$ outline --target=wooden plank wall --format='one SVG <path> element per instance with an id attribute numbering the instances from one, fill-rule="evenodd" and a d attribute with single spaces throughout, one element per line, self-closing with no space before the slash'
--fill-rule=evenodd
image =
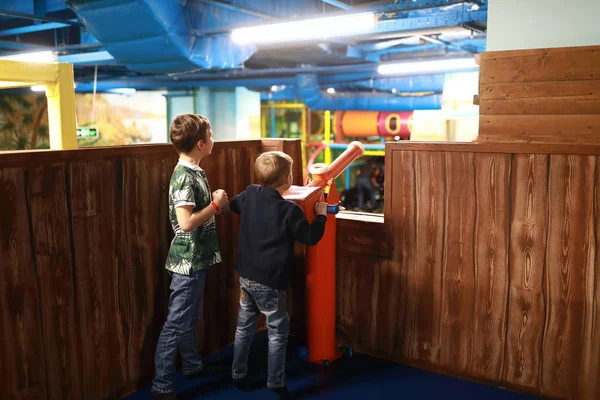
<path id="1" fill-rule="evenodd" d="M 479 142 L 552 143 L 600 143 L 600 46 L 486 52 L 481 54 L 479 95 L 480 113 Z"/>
<path id="2" fill-rule="evenodd" d="M 338 329 L 343 340 L 358 350 L 426 369 L 555 398 L 589 400 L 600 398 L 600 180 L 600 146 L 481 144 L 407 144 L 386 144 L 386 176 L 385 189 L 395 201 L 386 203 L 385 223 L 338 228 Z M 391 239 L 391 257 L 381 243 L 371 241 L 366 252 L 354 251 L 351 245 L 375 237 Z"/>
<path id="3" fill-rule="evenodd" d="M 170 144 L 77 150 L 3 153 L 0 159 L 0 349 L 0 374 L 3 378 L 0 393 L 1 399 L 105 399 L 119 397 L 149 383 L 154 373 L 154 354 L 157 338 L 166 316 L 170 281 L 163 266 L 172 234 L 167 214 L 168 183 L 178 157 Z M 237 215 L 218 216 L 217 225 L 224 262 L 210 270 L 207 280 L 204 313 L 199 332 L 202 353 L 210 353 L 232 343 L 237 319 L 238 284 L 234 263 L 238 224 Z M 300 160 L 300 140 L 260 142 L 262 141 L 216 142 L 212 155 L 203 161 L 212 189 L 224 188 L 231 197 L 254 181 L 253 166 L 256 156 L 263 150 L 283 150 Z M 301 182 L 301 171 L 295 169 L 295 182 Z M 301 313 L 291 313 L 295 319 L 302 318 Z"/>

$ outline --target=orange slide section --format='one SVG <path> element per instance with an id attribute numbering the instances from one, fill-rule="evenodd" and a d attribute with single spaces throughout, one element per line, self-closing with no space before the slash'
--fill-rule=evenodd
<path id="1" fill-rule="evenodd" d="M 403 139 L 410 139 L 412 130 L 413 120 L 413 111 L 386 112 L 370 111 L 339 111 L 335 113 L 336 127 L 336 134 L 351 138 L 382 137 L 399 137 Z"/>
<path id="2" fill-rule="evenodd" d="M 328 363 L 338 358 L 341 353 L 336 350 L 335 343 L 336 243 L 336 214 L 328 214 L 324 236 L 316 246 L 307 246 L 306 258 L 307 272 L 306 284 L 307 298 L 307 339 L 308 355 L 307 360 L 317 363 Z M 320 201 L 326 192 L 326 200 L 329 206 L 339 206 L 339 198 L 334 181 L 351 163 L 364 154 L 364 146 L 359 142 L 352 142 L 345 151 L 328 166 L 324 164 L 313 164 L 309 169 L 314 179 L 304 187 L 293 186 L 284 194 L 284 198 L 297 202 L 303 209 L 309 221 L 313 221 L 315 202 Z"/>

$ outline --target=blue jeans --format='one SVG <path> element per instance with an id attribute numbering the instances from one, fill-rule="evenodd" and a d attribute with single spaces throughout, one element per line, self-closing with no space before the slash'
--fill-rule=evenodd
<path id="1" fill-rule="evenodd" d="M 197 350 L 197 326 L 201 315 L 206 275 L 206 269 L 194 271 L 188 276 L 170 272 L 172 279 L 170 287 L 171 291 L 169 302 L 168 316 L 159 337 L 155 357 L 156 374 L 152 386 L 152 391 L 162 393 L 168 393 L 173 391 L 173 382 L 175 371 L 175 361 L 178 348 L 181 355 L 184 374 L 193 374 L 203 369 L 203 362 Z"/>
<path id="2" fill-rule="evenodd" d="M 238 323 L 235 335 L 234 353 L 232 369 L 232 379 L 240 379 L 246 376 L 248 369 L 248 357 L 258 317 L 261 313 L 265 315 L 268 332 L 268 373 L 267 386 L 273 388 L 286 387 L 285 374 L 286 348 L 288 339 L 290 322 L 287 310 L 286 290 L 277 290 L 247 279 L 240 277 L 240 303 L 238 317 Z"/>
<path id="3" fill-rule="evenodd" d="M 357 198 L 357 207 L 361 209 L 364 205 L 364 200 L 365 192 L 369 193 L 369 198 L 371 202 L 371 206 L 375 207 L 377 202 L 376 195 L 377 191 L 376 189 L 369 179 L 365 177 L 360 176 L 356 178 Z"/>

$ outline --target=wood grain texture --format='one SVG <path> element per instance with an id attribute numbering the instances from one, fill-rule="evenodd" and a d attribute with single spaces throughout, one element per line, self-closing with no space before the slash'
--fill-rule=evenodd
<path id="1" fill-rule="evenodd" d="M 596 166 L 598 159 L 595 146 L 507 145 L 397 143 L 386 145 L 386 177 L 386 193 L 391 193 L 394 202 L 386 202 L 385 222 L 380 224 L 382 237 L 388 234 L 393 245 L 392 260 L 350 253 L 338 263 L 338 328 L 341 342 L 352 345 L 359 351 L 447 374 L 544 396 L 574 400 L 598 398 L 600 363 L 598 273 L 599 201 L 600 172 Z M 432 361 L 431 353 L 416 351 L 427 347 L 433 337 L 438 337 L 439 359 Z M 348 234 L 338 236 L 338 247 L 348 248 Z M 441 207 L 436 199 L 440 187 L 444 188 Z M 440 313 L 435 310 L 436 300 L 441 294 Z M 441 160 L 443 167 L 440 171 L 432 160 Z M 440 258 L 437 243 L 440 239 L 443 246 Z M 366 233 L 373 223 L 364 223 Z M 359 268 L 357 262 L 371 267 Z M 351 223 L 359 229 L 358 220 Z"/>
<path id="2" fill-rule="evenodd" d="M 466 370 L 470 362 L 473 337 L 473 305 L 475 284 L 473 263 L 474 259 L 473 249 L 475 218 L 475 207 L 469 206 L 475 204 L 475 193 L 474 189 L 475 181 L 474 158 L 473 154 L 457 153 L 445 153 L 446 192 L 444 202 L 445 211 L 444 240 L 444 255 L 442 278 L 442 306 L 440 336 L 440 364 L 458 371 Z"/>
<path id="3" fill-rule="evenodd" d="M 394 245 L 393 261 L 398 267 L 399 291 L 396 317 L 397 333 L 394 339 L 394 349 L 392 353 L 403 359 L 410 359 L 413 332 L 415 328 L 417 295 L 419 289 L 416 282 L 417 266 L 416 262 L 417 256 L 416 214 L 417 202 L 415 189 L 417 176 L 415 166 L 416 160 L 416 153 L 407 151 L 386 152 L 385 169 L 386 176 L 398 176 L 392 180 L 388 180 L 388 185 L 385 190 L 392 195 L 394 202 L 385 202 L 385 214 L 392 220 L 389 222 Z"/>
<path id="4" fill-rule="evenodd" d="M 496 115 L 503 114 L 510 115 L 533 114 L 600 114 L 600 80 L 594 81 L 568 81 L 546 82 L 510 83 L 490 84 L 481 84 L 479 89 L 480 95 L 480 114 L 485 115 Z"/>
<path id="5" fill-rule="evenodd" d="M 82 398 L 93 400 L 121 397 L 149 383 L 154 375 L 154 354 L 159 333 L 166 318 L 170 278 L 163 267 L 173 234 L 168 217 L 168 189 L 170 177 L 177 162 L 177 154 L 170 144 L 67 151 L 4 153 L 0 159 L 0 315 L 0 350 L 4 355 L 0 364 L 0 372 L 4 378 L 0 390 L 0 398 L 33 399 L 55 399 Z M 217 226 L 224 262 L 210 269 L 207 281 L 204 318 L 199 324 L 200 350 L 205 354 L 214 352 L 231 343 L 237 319 L 238 290 L 234 264 L 239 218 L 234 215 L 217 216 Z M 262 147 L 260 139 L 236 142 L 216 142 L 212 155 L 203 160 L 211 186 L 225 188 L 231 197 L 254 181 L 253 164 Z M 286 145 L 291 154 L 298 154 L 299 141 L 290 141 Z M 303 301 L 297 289 L 297 301 Z"/>
<path id="6" fill-rule="evenodd" d="M 116 324 L 112 323 L 116 306 L 116 296 L 114 280 L 118 273 L 116 266 L 119 249 L 117 238 L 118 222 L 116 217 L 120 196 L 117 183 L 119 179 L 115 163 L 111 161 L 92 161 L 88 162 L 75 162 L 69 165 L 70 184 L 71 220 L 74 241 L 75 285 L 78 324 L 82 347 L 81 355 L 82 361 L 79 376 L 84 388 L 84 393 L 97 393 L 98 398 L 108 398 L 114 395 L 115 386 L 123 386 L 127 381 L 127 373 L 117 341 L 119 334 Z"/>
<path id="7" fill-rule="evenodd" d="M 473 340 L 472 357 L 470 369 L 473 375 L 499 380 L 504 362 L 505 333 L 508 281 L 508 249 L 510 183 L 510 155 L 485 155 L 475 154 L 475 166 L 476 182 L 475 186 L 476 214 L 474 248 L 474 279 L 475 283 Z"/>
<path id="8" fill-rule="evenodd" d="M 0 388 L 0 399 L 45 399 L 47 395 L 45 372 L 45 353 L 41 322 L 39 307 L 40 299 L 36 276 L 36 267 L 32 258 L 30 227 L 26 194 L 26 175 L 24 169 L 12 168 L 0 169 L 0 246 L 0 326 L 0 347 L 2 351 L 0 362 L 0 374 L 2 381 Z"/>
<path id="9" fill-rule="evenodd" d="M 595 228 L 594 226 L 596 255 L 594 262 L 594 270 L 592 276 L 586 276 L 586 297 L 585 304 L 590 313 L 586 314 L 588 319 L 586 322 L 587 329 L 585 333 L 586 337 L 583 361 L 584 361 L 584 372 L 581 377 L 580 384 L 584 391 L 586 399 L 595 399 L 600 398 L 600 386 L 599 382 L 600 372 L 600 335 L 600 284 L 599 280 L 600 272 L 600 166 L 600 160 L 596 156 L 596 163 L 594 183 L 594 212 Z"/>
<path id="10" fill-rule="evenodd" d="M 353 345 L 356 350 L 440 372 L 556 398 L 592 400 L 600 395 L 599 262 L 598 249 L 600 197 L 599 146 L 556 145 L 395 143 L 386 146 L 386 191 L 395 201 L 386 203 L 384 223 L 338 220 L 337 307 L 338 340 Z M 54 164 L 44 152 L 38 165 L 33 154 L 0 156 L 0 320 L 1 372 L 4 377 L 0 398 L 73 398 L 100 399 L 121 396 L 149 382 L 153 374 L 153 357 L 158 333 L 166 316 L 169 279 L 163 268 L 172 232 L 167 219 L 166 194 L 169 179 L 177 159 L 171 146 L 87 150 L 88 159 L 75 152 L 62 152 Z M 205 318 L 198 327 L 204 354 L 229 341 L 237 311 L 238 289 L 233 266 L 237 215 L 218 216 L 217 227 L 226 260 L 210 272 L 205 300 Z M 254 179 L 250 165 L 263 148 L 260 140 L 236 143 L 216 143 L 213 155 L 203 162 L 212 188 L 224 187 L 231 197 Z M 302 279 L 292 282 L 291 316 L 295 327 L 302 310 Z M 302 262 L 302 248 L 296 258 Z"/>
<path id="11" fill-rule="evenodd" d="M 541 349 L 544 324 L 545 306 L 543 287 L 543 279 L 547 234 L 548 204 L 547 200 L 548 182 L 548 155 L 523 155 L 519 154 L 514 156 L 511 171 L 511 220 L 509 276 L 509 302 L 506 341 L 506 356 L 503 374 L 503 379 L 525 387 L 534 388 L 539 387 L 539 372 L 541 364 Z"/>
<path id="12" fill-rule="evenodd" d="M 594 144 L 586 144 L 585 146 L 572 144 L 563 144 L 541 143 L 530 144 L 522 143 L 471 143 L 449 142 L 425 142 L 402 141 L 393 143 L 389 142 L 385 144 L 386 152 L 394 152 L 401 151 L 412 152 L 419 151 L 452 152 L 487 153 L 504 154 L 536 154 L 591 155 L 600 156 L 600 145 Z"/>
<path id="13" fill-rule="evenodd" d="M 370 348 L 377 345 L 373 333 L 377 323 L 372 312 L 372 299 L 377 291 L 374 286 L 375 280 L 375 268 L 365 268 L 365 264 L 372 265 L 371 261 L 366 258 L 341 255 L 336 264 L 336 279 L 337 325 L 338 335 L 344 338 L 346 342 L 357 348 Z"/>
<path id="14" fill-rule="evenodd" d="M 504 138 L 508 141 L 523 142 L 533 142 L 542 138 L 553 139 L 554 143 L 598 143 L 600 139 L 600 115 L 562 115 L 540 116 L 527 115 L 505 116 L 480 116 L 479 141 L 488 141 L 492 137 L 499 140 Z"/>
<path id="15" fill-rule="evenodd" d="M 577 144 L 600 144 L 600 46 L 585 46 L 547 49 L 489 52 L 482 55 L 480 74 L 480 100 L 479 142 L 552 143 Z"/>
<path id="16" fill-rule="evenodd" d="M 301 148 L 296 141 L 289 140 L 283 142 L 283 151 L 297 161 L 293 163 L 292 169 L 293 179 L 293 184 L 303 186 L 302 178 L 302 152 Z"/>
<path id="17" fill-rule="evenodd" d="M 70 223 L 70 215 L 65 164 L 56 164 L 51 166 L 30 168 L 28 194 L 30 203 L 33 249 L 36 261 L 40 300 L 41 316 L 46 356 L 47 399 L 83 398 L 82 385 L 79 376 L 81 361 L 81 346 L 80 337 L 77 331 L 78 321 L 75 310 L 74 275 L 72 251 L 72 233 Z"/>
<path id="18" fill-rule="evenodd" d="M 546 98 L 526 99 L 494 100 L 482 101 L 480 105 L 480 113 L 487 116 L 496 115 L 535 115 L 539 118 L 545 118 L 546 115 L 566 115 L 570 114 L 581 115 L 597 115 L 600 111 L 600 100 L 591 100 L 585 96 L 578 97 L 566 98 Z"/>
<path id="19" fill-rule="evenodd" d="M 373 290 L 368 298 L 362 298 L 359 294 L 360 301 L 366 303 L 360 307 L 370 306 L 368 333 L 364 340 L 370 343 L 376 343 L 380 350 L 394 348 L 397 336 L 398 300 L 401 294 L 400 289 L 399 268 L 391 262 L 391 247 L 381 244 L 387 241 L 387 226 L 381 223 L 373 222 L 363 222 L 338 218 L 336 222 L 337 263 L 345 272 L 347 264 L 353 262 L 357 265 L 369 265 L 369 271 L 360 271 L 361 276 L 368 274 L 369 281 L 373 282 Z M 348 292 L 338 286 L 337 305 L 338 311 L 352 309 L 357 299 L 350 296 Z M 336 319 L 345 321 L 338 325 L 339 335 L 346 339 L 348 335 L 344 332 L 348 329 L 356 331 L 360 327 L 354 326 L 355 320 L 349 321 L 343 320 L 350 313 L 338 312 Z M 337 276 L 341 279 L 342 284 L 353 277 L 345 273 Z M 380 296 L 379 293 L 385 293 L 389 296 Z"/>
<path id="20" fill-rule="evenodd" d="M 582 46 L 576 47 L 507 51 L 484 52 L 481 56 L 480 73 L 480 83 L 510 83 L 517 82 L 550 81 L 600 80 L 600 46 Z"/>
<path id="21" fill-rule="evenodd" d="M 342 253 L 350 255 L 366 255 L 374 257 L 392 258 L 393 247 L 390 243 L 390 239 L 385 227 L 380 223 L 349 220 L 338 218 L 336 228 L 336 238 L 338 255 Z"/>
<path id="22" fill-rule="evenodd" d="M 233 228 L 231 222 L 231 215 L 226 219 L 219 215 L 217 223 L 217 232 L 219 236 L 219 243 L 223 262 L 209 268 L 205 288 L 205 298 L 216 300 L 212 302 L 204 302 L 203 314 L 199 328 L 199 346 L 202 353 L 212 353 L 232 342 L 237 320 L 237 303 L 231 295 L 238 291 L 235 275 L 235 249 L 232 245 L 231 232 Z M 213 191 L 219 188 L 225 189 L 230 199 L 234 197 L 234 192 L 245 189 L 244 183 L 234 178 L 239 174 L 235 167 L 242 168 L 244 152 L 235 151 L 227 148 L 214 149 L 210 157 L 211 163 L 206 165 L 207 177 Z M 215 327 L 222 329 L 223 335 L 213 335 Z M 214 186 L 217 182 L 222 184 L 218 187 Z M 237 229 L 236 238 L 232 240 L 237 244 Z M 243 163 L 245 168 L 249 164 Z"/>
<path id="23" fill-rule="evenodd" d="M 542 353 L 541 386 L 544 393 L 567 398 L 580 398 L 586 392 L 579 384 L 585 369 L 584 356 L 586 333 L 591 331 L 593 302 L 586 289 L 586 279 L 592 279 L 595 268 L 595 225 L 592 218 L 594 207 L 593 199 L 596 161 L 595 157 L 551 156 L 549 187 L 549 218 L 546 257 L 549 267 L 545 269 L 544 279 L 547 305 Z"/>
<path id="24" fill-rule="evenodd" d="M 446 194 L 444 169 L 445 165 L 445 153 L 422 152 L 415 154 L 416 206 L 416 258 L 415 263 L 417 267 L 414 276 L 416 286 L 415 323 L 412 334 L 410 357 L 414 362 L 418 361 L 424 365 L 439 363 L 440 339 L 440 317 L 442 310 L 442 292 L 443 288 L 442 273 L 442 267 L 444 260 L 444 201 Z"/>
<path id="25" fill-rule="evenodd" d="M 143 158 L 133 157 L 122 159 L 122 193 L 119 218 L 121 225 L 118 240 L 120 244 L 116 287 L 117 293 L 117 311 L 116 320 L 119 331 L 121 353 L 129 382 L 134 378 L 152 377 L 154 373 L 154 352 L 161 326 L 166 318 L 165 309 L 165 283 L 168 277 L 164 269 L 166 254 L 161 248 L 167 244 L 161 242 L 156 228 L 167 222 L 167 197 L 168 191 L 167 178 L 173 170 L 166 167 L 161 158 Z M 155 329 L 148 329 L 151 325 Z"/>

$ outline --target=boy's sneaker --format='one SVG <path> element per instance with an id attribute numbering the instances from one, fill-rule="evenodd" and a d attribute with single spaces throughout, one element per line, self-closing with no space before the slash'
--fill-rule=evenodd
<path id="1" fill-rule="evenodd" d="M 232 378 L 232 383 L 234 387 L 240 390 L 247 392 L 253 391 L 261 389 L 265 387 L 265 380 L 251 380 L 247 377 L 238 379 Z"/>
<path id="2" fill-rule="evenodd" d="M 237 378 L 232 378 L 232 383 L 234 387 L 240 390 L 245 391 L 250 391 L 251 389 L 248 384 L 247 378 L 243 378 L 235 379 Z"/>
<path id="3" fill-rule="evenodd" d="M 216 375 L 220 374 L 224 372 L 224 370 L 222 367 L 215 365 L 209 365 L 205 364 L 201 370 L 191 374 L 184 374 L 184 376 L 188 379 L 194 379 L 202 377 L 206 377 L 212 375 Z"/>
<path id="4" fill-rule="evenodd" d="M 178 399 L 174 392 L 162 393 L 156 392 L 152 392 L 152 400 L 178 400 Z"/>
<path id="5" fill-rule="evenodd" d="M 290 392 L 287 388 L 288 387 L 283 387 L 279 388 L 272 388 L 270 389 L 278 395 L 280 400 L 294 400 L 295 398 L 294 394 Z"/>

